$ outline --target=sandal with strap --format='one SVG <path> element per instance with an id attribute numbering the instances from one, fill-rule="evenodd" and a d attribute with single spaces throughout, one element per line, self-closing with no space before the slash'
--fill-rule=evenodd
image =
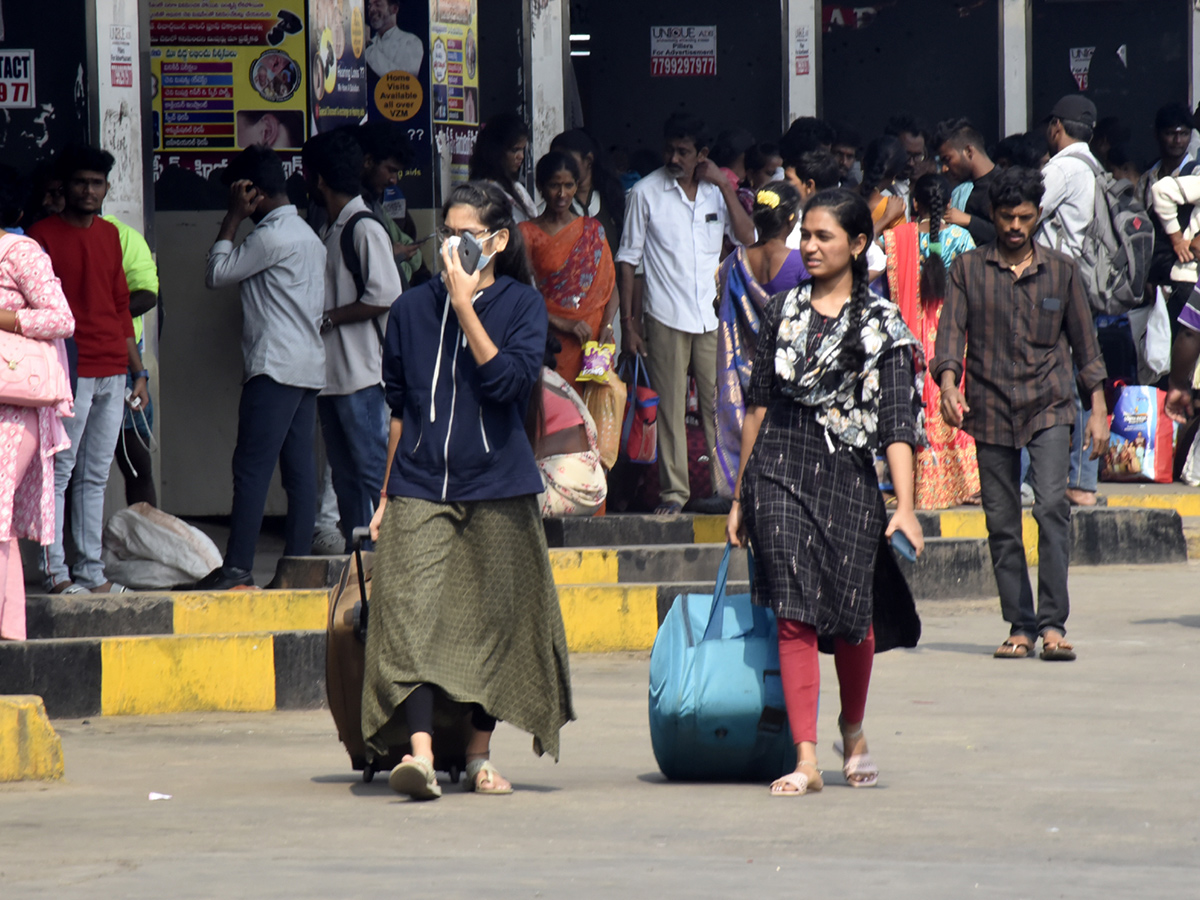
<path id="1" fill-rule="evenodd" d="M 843 769 L 843 774 L 848 785 L 854 788 L 865 788 L 877 786 L 878 782 L 879 770 L 869 753 L 855 754 L 847 758 L 845 754 L 845 741 L 855 740 L 863 736 L 863 730 L 860 726 L 855 732 L 846 732 L 839 717 L 839 727 L 842 731 L 843 740 L 835 741 L 833 746 L 834 752 L 842 756 L 844 760 Z"/>
<path id="2" fill-rule="evenodd" d="M 389 786 L 398 793 L 405 794 L 414 800 L 432 800 L 442 796 L 442 788 L 436 781 L 436 775 L 431 758 L 417 755 L 401 763 L 391 770 L 388 780 Z"/>
<path id="3" fill-rule="evenodd" d="M 1048 641 L 1043 640 L 1043 647 L 1041 653 L 1041 659 L 1047 661 L 1074 661 L 1077 657 L 1072 645 L 1064 639 L 1061 638 L 1056 641 Z"/>
<path id="4" fill-rule="evenodd" d="M 819 771 L 814 763 L 808 762 L 802 762 L 796 771 L 787 774 L 775 780 L 770 786 L 770 796 L 775 797 L 798 797 L 810 792 L 820 792 L 823 788 L 823 781 Z M 814 778 L 798 770 L 805 767 L 810 768 L 815 774 Z M 793 790 L 785 789 L 789 787 L 794 788 Z"/>
<path id="5" fill-rule="evenodd" d="M 1032 657 L 1034 649 L 1033 644 L 1015 641 L 1011 637 L 1003 642 L 993 653 L 994 658 L 1005 659 L 1022 659 Z"/>
<path id="6" fill-rule="evenodd" d="M 484 780 L 495 786 L 498 778 L 502 777 L 487 757 L 468 761 L 465 772 L 467 779 L 464 789 L 468 792 L 472 791 L 479 794 L 502 795 L 513 794 L 513 789 L 510 785 L 506 787 L 480 787 L 480 781 Z M 486 775 L 485 779 L 480 779 L 480 775 Z"/>

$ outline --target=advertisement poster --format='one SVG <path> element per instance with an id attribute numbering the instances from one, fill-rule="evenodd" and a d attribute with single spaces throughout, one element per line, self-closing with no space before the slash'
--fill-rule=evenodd
<path id="1" fill-rule="evenodd" d="M 651 30 L 651 77 L 712 76 L 717 74 L 717 26 L 653 26 Z"/>
<path id="2" fill-rule="evenodd" d="M 1079 47 L 1069 49 L 1071 75 L 1075 78 L 1080 91 L 1087 91 L 1089 84 L 1089 74 L 1092 60 L 1096 52 L 1096 47 Z"/>
<path id="3" fill-rule="evenodd" d="M 429 10 L 424 2 L 406 2 L 398 5 L 388 0 L 365 0 L 369 40 L 363 53 L 367 64 L 368 94 L 368 118 L 372 121 L 393 121 L 402 125 L 412 146 L 414 161 L 402 174 L 398 188 L 389 188 L 384 197 L 384 208 L 395 217 L 402 218 L 407 207 L 430 208 L 433 202 L 431 169 L 432 159 L 430 59 L 427 47 L 429 32 Z"/>
<path id="4" fill-rule="evenodd" d="M 314 133 L 328 131 L 342 126 L 358 124 L 366 120 L 368 103 L 367 19 L 364 0 L 310 0 L 311 15 L 308 53 L 311 67 L 311 96 Z M 371 7 L 379 5 L 378 0 L 371 0 Z"/>
<path id="5" fill-rule="evenodd" d="M 467 180 L 469 162 L 479 127 L 478 32 L 477 12 L 474 0 L 430 0 L 430 38 L 432 113 L 439 182 L 443 196 L 450 186 Z"/>
<path id="6" fill-rule="evenodd" d="M 0 109 L 36 109 L 34 73 L 34 49 L 0 50 Z"/>
<path id="7" fill-rule="evenodd" d="M 303 0 L 207 0 L 202 4 L 180 0 L 150 0 L 152 117 L 153 137 L 156 150 L 155 181 L 172 165 L 207 179 L 242 149 L 253 144 L 268 145 L 280 153 L 289 175 L 300 168 L 299 151 L 305 139 L 307 62 Z"/>

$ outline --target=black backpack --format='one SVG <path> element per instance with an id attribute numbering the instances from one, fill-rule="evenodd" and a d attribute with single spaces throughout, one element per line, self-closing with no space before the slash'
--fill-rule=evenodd
<path id="1" fill-rule="evenodd" d="M 353 278 L 356 290 L 356 300 L 361 300 L 366 290 L 366 283 L 361 261 L 354 247 L 354 232 L 359 222 L 369 219 L 377 223 L 386 232 L 386 227 L 373 212 L 363 211 L 353 214 L 343 228 L 340 238 L 340 245 L 343 262 Z M 382 345 L 384 341 L 384 335 L 377 316 L 370 320 Z M 407 289 L 408 285 L 404 283 L 403 273 L 400 269 L 402 289 Z"/>

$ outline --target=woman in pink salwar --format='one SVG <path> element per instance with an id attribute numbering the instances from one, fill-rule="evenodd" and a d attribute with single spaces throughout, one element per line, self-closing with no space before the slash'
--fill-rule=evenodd
<path id="1" fill-rule="evenodd" d="M 4 403 L 0 392 L 0 639 L 25 640 L 26 634 L 24 576 L 17 539 L 26 538 L 47 546 L 53 542 L 55 529 L 54 476 L 54 454 L 69 445 L 60 417 L 70 409 L 18 407 Z M 0 231 L 0 329 L 34 339 L 52 341 L 73 335 L 75 321 L 47 254 L 30 238 Z M 7 214 L 13 205 L 8 202 L 12 186 L 6 172 L 0 172 L 0 215 Z"/>

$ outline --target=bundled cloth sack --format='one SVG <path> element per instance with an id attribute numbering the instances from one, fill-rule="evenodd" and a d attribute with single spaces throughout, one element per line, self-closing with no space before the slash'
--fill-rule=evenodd
<path id="1" fill-rule="evenodd" d="M 1122 481 L 1170 483 L 1173 479 L 1175 425 L 1164 412 L 1165 392 L 1149 386 L 1125 385 L 1120 387 L 1120 392 L 1110 417 L 1110 444 L 1101 461 L 1101 478 L 1106 481 Z"/>
<path id="2" fill-rule="evenodd" d="M 104 528 L 102 557 L 107 575 L 115 581 L 136 589 L 161 589 L 196 581 L 222 565 L 222 556 L 216 545 L 204 533 L 180 519 L 142 502 L 114 514 Z"/>

